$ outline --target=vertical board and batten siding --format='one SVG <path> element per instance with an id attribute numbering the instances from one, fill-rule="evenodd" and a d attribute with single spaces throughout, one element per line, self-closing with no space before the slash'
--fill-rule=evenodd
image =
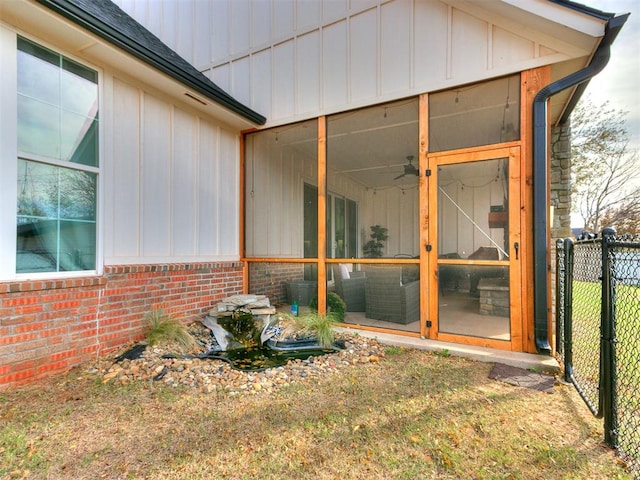
<path id="1" fill-rule="evenodd" d="M 208 221 L 212 223 L 212 228 L 216 229 L 215 242 L 207 242 L 207 238 L 203 238 L 203 245 L 209 244 L 216 249 L 216 256 L 221 254 L 235 256 L 240 254 L 238 241 L 241 213 L 239 209 L 240 181 L 239 137 L 236 133 L 208 124 L 200 129 L 200 134 L 215 134 L 219 139 L 219 146 L 216 157 L 212 157 L 213 151 L 209 152 L 205 151 L 200 152 L 200 160 L 217 167 L 216 172 L 216 188 L 211 190 L 215 198 L 215 202 L 205 205 L 217 209 L 216 219 L 207 217 L 207 211 L 203 212 L 205 216 L 198 221 Z"/>
<path id="2" fill-rule="evenodd" d="M 114 122 L 114 141 L 109 143 L 112 147 L 114 161 L 106 163 L 104 176 L 113 180 L 104 182 L 108 194 L 104 196 L 111 199 L 112 204 L 105 208 L 105 212 L 111 210 L 111 215 L 106 218 L 106 223 L 111 223 L 114 228 L 105 228 L 105 256 L 110 257 L 134 257 L 138 255 L 140 250 L 139 237 L 139 223 L 140 213 L 139 188 L 130 188 L 140 184 L 140 172 L 139 163 L 141 142 L 139 134 L 140 116 L 140 102 L 141 98 L 137 89 L 125 83 L 114 80 L 113 85 L 113 92 L 118 91 L 118 95 L 113 95 L 113 116 L 118 119 L 117 128 Z"/>
<path id="3" fill-rule="evenodd" d="M 116 78 L 112 83 L 113 120 L 111 126 L 113 138 L 113 158 L 106 158 L 105 180 L 106 196 L 110 201 L 105 205 L 106 220 L 105 264 L 233 260 L 239 258 L 238 244 L 239 214 L 238 198 L 239 184 L 238 134 L 224 128 Z"/>
<path id="4" fill-rule="evenodd" d="M 201 255 L 214 255 L 216 251 L 216 242 L 211 240 L 218 238 L 220 228 L 218 223 L 219 217 L 218 209 L 214 208 L 219 198 L 218 193 L 219 185 L 226 183 L 220 181 L 215 162 L 198 161 L 197 170 L 198 174 L 196 207 L 198 227 L 197 236 L 198 247 Z M 218 152 L 219 139 L 211 130 L 207 135 L 199 135 L 197 141 L 199 152 Z M 214 128 L 206 124 L 200 126 L 204 129 Z M 225 203 L 229 201 L 224 199 Z"/>
<path id="5" fill-rule="evenodd" d="M 272 87 L 272 98 L 273 98 L 271 114 L 275 117 L 285 117 L 295 110 L 295 98 L 296 80 L 294 72 L 296 42 L 291 40 L 274 46 L 272 58 L 272 76 L 273 80 Z M 281 67 L 273 69 L 273 65 L 277 65 Z"/>
<path id="6" fill-rule="evenodd" d="M 318 32 L 315 31 L 300 37 L 298 43 L 296 51 L 296 71 L 298 75 L 297 83 L 308 85 L 308 89 L 304 94 L 298 91 L 298 96 L 296 99 L 296 103 L 300 112 L 305 113 L 315 114 L 317 105 L 321 103 L 320 95 L 321 91 L 320 84 L 321 76 L 320 67 L 321 69 L 320 46 L 321 39 Z"/>
<path id="7" fill-rule="evenodd" d="M 417 88 L 422 84 L 447 85 L 451 75 L 448 69 L 448 61 L 451 52 L 449 7 L 445 4 L 440 2 L 418 2 L 414 5 L 413 56 L 412 72 L 414 80 L 412 87 Z"/>
<path id="8" fill-rule="evenodd" d="M 213 2 L 181 0 L 178 19 L 171 18 L 173 0 L 160 0 L 150 3 L 140 0 L 115 0 L 128 12 L 230 94 L 266 116 L 270 125 L 276 125 L 419 94 L 440 90 L 567 60 L 588 53 L 516 22 L 484 11 L 481 4 L 456 3 L 457 8 L 442 1 L 398 0 L 376 0 L 351 2 L 347 0 L 289 1 L 224 0 Z M 194 19 L 197 32 L 168 26 L 190 16 Z"/>
<path id="9" fill-rule="evenodd" d="M 140 190 L 141 216 L 140 234 L 141 243 L 140 256 L 150 258 L 171 256 L 172 222 L 176 216 L 171 207 L 172 190 L 178 187 L 172 184 L 171 173 L 171 142 L 173 134 L 171 126 L 171 109 L 169 105 L 149 95 L 143 95 L 141 122 L 141 145 L 140 168 L 141 180 L 139 185 L 129 185 L 129 188 L 136 188 Z M 127 181 L 124 179 L 113 179 L 117 181 Z"/>
<path id="10" fill-rule="evenodd" d="M 348 78 L 349 52 L 343 47 L 346 45 L 348 36 L 348 28 L 347 21 L 343 20 L 335 23 L 324 28 L 324 34 L 322 38 L 322 77 L 323 99 L 325 104 L 334 105 L 346 105 L 349 97 Z"/>
<path id="11" fill-rule="evenodd" d="M 388 228 L 389 239 L 385 242 L 384 255 L 392 257 L 397 254 L 408 254 L 415 255 L 419 254 L 419 226 L 415 220 L 419 215 L 418 189 L 408 189 L 403 192 L 399 187 L 377 191 L 368 190 L 363 193 L 363 203 L 359 205 L 360 221 L 361 245 L 370 240 L 370 225 L 382 225 Z"/>
<path id="12" fill-rule="evenodd" d="M 411 42 L 414 26 L 412 22 L 411 10 L 401 2 L 391 2 L 380 7 L 380 32 L 381 92 L 405 92 L 412 87 L 412 79 Z"/>
<path id="13" fill-rule="evenodd" d="M 179 110 L 174 110 L 174 127 L 172 153 L 174 159 L 181 159 L 181 161 L 174 161 L 172 165 L 172 175 L 173 179 L 172 186 L 179 195 L 173 195 L 171 210 L 173 212 L 172 249 L 175 255 L 182 256 L 188 256 L 197 251 L 196 230 L 192 227 L 197 224 L 197 193 L 197 164 L 195 143 L 197 127 L 197 120 L 193 116 Z"/>
<path id="14" fill-rule="evenodd" d="M 378 48 L 376 34 L 377 12 L 374 8 L 352 16 L 349 22 L 348 44 L 341 46 L 349 52 L 349 63 L 347 73 L 349 89 L 349 99 L 357 103 L 376 103 L 365 101 L 375 99 L 377 91 L 378 77 L 377 61 L 378 57 Z M 288 115 L 294 115 L 295 111 L 289 111 Z M 299 87 L 305 89 L 304 85 Z M 274 65 L 274 69 L 279 67 Z"/>
<path id="15" fill-rule="evenodd" d="M 246 181 L 247 196 L 246 203 L 246 249 L 249 257 L 299 258 L 303 256 L 303 186 L 305 182 L 317 185 L 317 166 L 313 158 L 301 161 L 299 156 L 284 153 L 280 155 L 269 154 L 259 137 L 248 137 Z M 374 192 L 342 175 L 338 175 L 330 169 L 327 175 L 328 192 L 356 201 L 358 205 L 359 246 L 369 240 L 370 226 L 376 224 L 387 225 L 391 234 L 385 250 L 387 254 L 406 253 L 416 254 L 419 250 L 419 227 L 415 221 L 419 209 L 417 188 L 403 190 L 399 188 L 384 189 Z M 254 165 L 253 159 L 259 159 Z"/>
<path id="16" fill-rule="evenodd" d="M 451 48 L 449 53 L 450 71 L 447 76 L 454 78 L 464 78 L 470 72 L 478 72 L 487 71 L 489 64 L 489 54 L 490 42 L 493 38 L 489 34 L 487 23 L 463 12 L 453 9 L 450 24 L 452 29 L 451 42 Z M 470 45 L 474 45 L 472 51 L 467 47 Z"/>
<path id="17" fill-rule="evenodd" d="M 271 49 L 266 49 L 251 56 L 251 68 L 252 74 L 250 78 L 250 87 L 252 92 L 262 89 L 266 91 L 271 91 L 272 87 L 272 78 L 270 74 L 271 70 L 272 57 L 272 53 Z M 269 95 L 263 95 L 252 98 L 252 103 L 256 111 L 265 112 L 272 110 L 272 97 Z"/>

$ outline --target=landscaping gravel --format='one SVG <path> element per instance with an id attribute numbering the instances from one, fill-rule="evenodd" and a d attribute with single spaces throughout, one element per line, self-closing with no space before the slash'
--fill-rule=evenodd
<path id="1" fill-rule="evenodd" d="M 352 365 L 378 362 L 385 357 L 385 346 L 373 339 L 362 337 L 355 333 L 345 332 L 337 335 L 338 342 L 344 342 L 345 348 L 339 351 L 302 360 L 290 360 L 283 366 L 271 368 L 258 372 L 248 372 L 235 369 L 226 361 L 207 358 L 193 358 L 211 349 L 211 338 L 210 331 L 198 321 L 189 326 L 189 330 L 198 340 L 202 351 L 183 355 L 177 345 L 158 345 L 144 348 L 138 358 L 127 358 L 136 346 L 132 345 L 110 356 L 98 359 L 86 366 L 87 373 L 100 378 L 103 383 L 112 382 L 124 383 L 133 382 L 160 382 L 175 387 L 192 388 L 205 393 L 221 392 L 230 395 L 250 395 L 270 393 L 278 389 L 295 383 L 312 381 L 323 375 L 330 375 L 339 370 Z M 178 358 L 164 358 L 168 355 L 173 355 Z"/>

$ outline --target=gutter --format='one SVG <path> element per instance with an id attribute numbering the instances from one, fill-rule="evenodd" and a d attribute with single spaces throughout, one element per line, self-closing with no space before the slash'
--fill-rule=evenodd
<path id="1" fill-rule="evenodd" d="M 613 14 L 607 14 L 608 21 L 605 27 L 605 33 L 589 64 L 582 69 L 552 83 L 541 89 L 536 95 L 533 102 L 533 179 L 534 223 L 533 227 L 534 239 L 534 319 L 535 341 L 538 352 L 550 354 L 551 350 L 548 339 L 548 310 L 549 302 L 547 253 L 549 249 L 548 240 L 548 223 L 547 212 L 548 186 L 547 163 L 548 148 L 547 127 L 547 104 L 550 97 L 568 88 L 577 87 L 560 120 L 560 124 L 565 124 L 587 86 L 590 79 L 602 71 L 610 60 L 610 47 L 630 14 L 625 14 L 615 18 Z M 593 10 L 584 8 L 583 12 L 594 16 Z M 599 17 L 603 18 L 601 11 Z"/>

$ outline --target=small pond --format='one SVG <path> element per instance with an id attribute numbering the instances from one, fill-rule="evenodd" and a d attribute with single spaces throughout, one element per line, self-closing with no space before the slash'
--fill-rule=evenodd
<path id="1" fill-rule="evenodd" d="M 202 352 L 197 354 L 172 353 L 164 355 L 165 358 L 188 358 L 217 359 L 226 361 L 235 369 L 254 372 L 280 366 L 293 359 L 306 359 L 310 357 L 334 353 L 344 348 L 343 344 L 337 342 L 327 348 L 319 344 L 316 338 L 291 327 L 291 322 L 287 323 L 285 315 L 278 314 L 275 308 L 271 306 L 267 297 L 262 295 L 237 295 L 224 299 L 201 320 L 202 325 L 207 328 L 197 330 L 206 332 L 202 338 L 197 338 L 197 342 L 203 347 Z M 145 349 L 145 345 L 138 345 L 115 360 L 138 358 Z"/>
<path id="2" fill-rule="evenodd" d="M 287 336 L 276 315 L 255 315 L 244 312 L 234 312 L 232 316 L 222 317 L 207 316 L 203 322 L 211 331 L 217 345 L 198 357 L 225 360 L 234 368 L 245 371 L 259 371 L 283 365 L 288 361 L 294 359 L 306 359 L 310 357 L 336 352 L 343 347 L 335 343 L 331 348 L 325 348 L 318 344 L 314 337 L 303 337 Z"/>

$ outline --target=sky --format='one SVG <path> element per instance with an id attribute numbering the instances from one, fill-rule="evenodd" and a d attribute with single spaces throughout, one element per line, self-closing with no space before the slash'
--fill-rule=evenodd
<path id="1" fill-rule="evenodd" d="M 631 13 L 612 46 L 610 61 L 604 69 L 589 82 L 583 98 L 588 96 L 596 106 L 609 100 L 609 107 L 619 111 L 626 111 L 625 124 L 630 137 L 629 151 L 640 151 L 640 0 L 579 0 L 578 2 L 605 12 L 621 14 Z M 571 218 L 572 227 L 579 227 L 583 225 L 583 220 L 575 211 Z"/>
<path id="2" fill-rule="evenodd" d="M 640 150 L 640 0 L 580 0 L 579 3 L 610 13 L 631 13 L 612 46 L 611 53 L 611 58 L 604 70 L 591 80 L 584 95 L 588 95 L 597 106 L 607 100 L 612 108 L 629 112 L 626 117 L 626 125 L 631 138 L 631 149 Z"/>

